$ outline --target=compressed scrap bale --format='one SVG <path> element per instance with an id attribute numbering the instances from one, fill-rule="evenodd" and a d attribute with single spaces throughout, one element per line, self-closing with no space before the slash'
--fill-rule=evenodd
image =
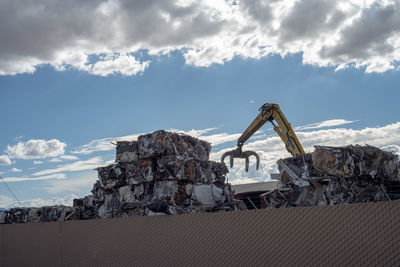
<path id="1" fill-rule="evenodd" d="M 62 221 L 82 219 L 81 214 L 78 208 L 66 206 L 44 206 L 46 207 L 34 208 L 13 208 L 9 210 L 0 212 L 0 223 L 7 223 L 9 224 L 20 223 L 49 222 Z M 90 217 L 93 218 L 92 214 Z"/>
<path id="2" fill-rule="evenodd" d="M 47 207 L 47 206 L 41 208 L 41 221 L 44 222 L 52 222 L 57 221 L 61 214 L 61 211 L 59 207 Z"/>
<path id="3" fill-rule="evenodd" d="M 105 189 L 111 189 L 118 186 L 118 187 L 124 185 L 126 182 L 126 178 L 124 170 L 123 170 L 119 164 L 113 164 L 106 166 L 97 168 L 99 181 L 101 187 Z"/>
<path id="4" fill-rule="evenodd" d="M 191 183 L 187 183 L 183 181 L 177 181 L 177 183 L 178 187 L 176 192 L 173 195 L 174 202 L 178 205 L 180 205 L 189 206 L 191 202 L 190 195 L 191 192 L 188 192 L 187 187 L 192 185 Z"/>
<path id="5" fill-rule="evenodd" d="M 154 174 L 155 180 L 159 181 L 160 180 L 181 180 L 185 179 L 185 161 L 184 157 L 180 156 L 175 156 L 171 155 L 173 156 L 162 156 L 157 159 L 156 171 Z"/>
<path id="6" fill-rule="evenodd" d="M 225 183 L 226 175 L 228 172 L 226 165 L 222 163 L 210 161 L 203 161 L 197 160 L 190 158 L 184 158 L 181 156 L 163 156 L 157 159 L 157 170 L 155 174 L 155 180 L 184 180 L 189 181 L 193 183 L 217 183 L 221 186 Z"/>
<path id="7" fill-rule="evenodd" d="M 96 204 L 96 197 L 93 195 L 89 195 L 84 198 L 83 199 L 83 206 L 90 207 L 94 207 Z"/>
<path id="8" fill-rule="evenodd" d="M 184 179 L 190 181 L 194 183 L 208 183 L 212 182 L 212 175 L 208 161 L 204 161 L 196 160 L 192 159 L 194 160 L 189 160 L 185 162 L 184 175 Z"/>
<path id="9" fill-rule="evenodd" d="M 357 146 L 336 147 L 316 146 L 314 153 L 292 157 L 278 161 L 278 163 L 282 187 L 263 196 L 266 203 L 267 207 L 288 207 L 322 205 L 337 205 L 373 201 L 386 201 L 391 199 L 386 191 L 386 184 L 397 181 L 399 173 L 399 161 L 397 156 L 393 154 L 371 146 Z"/>
<path id="10" fill-rule="evenodd" d="M 152 161 L 147 159 L 142 159 L 137 161 L 125 164 L 125 176 L 127 180 L 130 185 L 134 185 L 139 184 L 143 182 L 149 182 L 153 180 L 153 174 Z"/>
<path id="11" fill-rule="evenodd" d="M 83 208 L 81 211 L 81 207 L 66 207 L 61 210 L 61 213 L 58 218 L 58 221 L 66 221 L 84 219 L 89 219 L 87 218 L 91 216 L 89 215 L 85 215 L 90 213 L 90 209 Z M 82 218 L 81 216 L 82 214 L 80 213 L 84 213 L 85 214 Z"/>
<path id="12" fill-rule="evenodd" d="M 171 198 L 177 191 L 178 193 L 178 185 L 177 181 L 157 181 L 154 186 L 153 193 L 153 199 L 161 199 L 166 197 Z"/>
<path id="13" fill-rule="evenodd" d="M 209 164 L 211 172 L 211 182 L 219 186 L 221 186 L 225 185 L 226 177 L 226 176 L 229 171 L 226 165 L 223 163 L 211 161 L 209 161 Z"/>
<path id="14" fill-rule="evenodd" d="M 138 152 L 138 141 L 118 141 L 116 145 L 116 162 L 126 163 L 127 162 L 132 162 L 138 160 L 139 155 Z"/>
<path id="15" fill-rule="evenodd" d="M 205 207 L 210 207 L 219 206 L 224 202 L 223 191 L 222 189 L 215 186 L 211 184 L 194 184 L 193 187 L 192 196 L 195 201 L 200 205 L 204 206 Z"/>
<path id="16" fill-rule="evenodd" d="M 170 207 L 166 201 L 162 200 L 160 201 L 154 202 L 150 204 L 149 204 L 147 208 L 150 209 L 151 212 L 150 215 L 163 215 L 170 214 Z"/>
<path id="17" fill-rule="evenodd" d="M 42 213 L 40 208 L 31 208 L 28 213 L 28 222 L 41 222 L 42 220 L 41 212 Z"/>
<path id="18" fill-rule="evenodd" d="M 12 208 L 8 214 L 8 220 L 14 223 L 24 223 L 28 222 L 29 209 L 21 208 Z"/>
<path id="19" fill-rule="evenodd" d="M 41 207 L 41 221 L 44 222 L 49 222 L 62 221 L 75 219 L 79 219 L 79 214 L 76 214 L 76 212 L 75 208 L 66 206 L 59 205 L 61 206 L 51 206 Z"/>
<path id="20" fill-rule="evenodd" d="M 137 199 L 138 194 L 135 194 L 135 192 L 131 190 L 131 186 L 124 186 L 119 188 L 119 199 L 121 203 L 134 203 L 138 201 L 138 197 Z M 143 186 L 142 187 L 143 189 Z"/>
<path id="21" fill-rule="evenodd" d="M 0 223 L 9 224 L 21 223 L 25 223 L 29 222 L 29 215 L 30 209 L 28 208 L 13 208 L 8 210 L 0 212 Z"/>
<path id="22" fill-rule="evenodd" d="M 91 189 L 91 193 L 97 197 L 98 199 L 99 195 L 96 195 L 99 193 L 101 189 L 101 185 L 99 180 L 97 180 L 93 186 L 92 191 Z"/>
<path id="23" fill-rule="evenodd" d="M 98 214 L 99 218 L 107 218 L 120 217 L 121 213 L 120 208 L 121 203 L 120 203 L 118 194 L 116 193 L 107 193 L 109 194 L 105 194 L 105 199 L 104 203 L 100 206 L 98 210 Z"/>
<path id="24" fill-rule="evenodd" d="M 87 220 L 95 218 L 95 212 L 93 208 L 91 208 L 83 206 L 84 207 L 80 207 L 79 214 L 79 220 Z"/>
<path id="25" fill-rule="evenodd" d="M 0 224 L 2 224 L 6 223 L 6 217 L 8 216 L 8 212 L 6 211 L 0 211 Z"/>
<path id="26" fill-rule="evenodd" d="M 149 134 L 138 136 L 139 157 L 143 158 L 147 158 L 156 157 L 167 155 L 179 155 L 205 161 L 208 160 L 211 149 L 210 143 L 198 139 L 187 135 L 164 131 L 160 130 Z"/>
<path id="27" fill-rule="evenodd" d="M 157 161 L 157 170 L 155 174 L 156 180 L 186 180 L 196 184 L 198 182 L 209 183 L 214 181 L 216 175 L 212 173 L 210 163 L 209 161 L 204 161 L 196 160 L 191 158 L 185 159 L 180 156 L 161 156 Z"/>
<path id="28" fill-rule="evenodd" d="M 351 177 L 370 176 L 371 178 L 380 177 L 393 181 L 398 179 L 398 157 L 394 154 L 390 152 L 384 151 L 376 147 L 370 146 L 363 146 L 355 145 L 357 146 L 338 147 L 316 146 L 312 156 L 313 164 L 314 168 L 328 175 L 350 178 Z"/>

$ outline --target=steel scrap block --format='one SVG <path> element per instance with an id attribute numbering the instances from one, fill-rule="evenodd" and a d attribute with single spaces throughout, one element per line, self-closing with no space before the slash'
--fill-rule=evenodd
<path id="1" fill-rule="evenodd" d="M 338 147 L 316 146 L 312 156 L 313 166 L 322 173 L 329 175 L 349 178 L 353 177 L 368 176 L 372 178 L 381 177 L 388 180 L 398 180 L 398 156 L 397 156 L 390 152 L 384 151 L 376 147 L 355 145 L 355 146 Z"/>
<path id="2" fill-rule="evenodd" d="M 131 185 L 139 184 L 145 182 L 149 182 L 153 181 L 153 174 L 152 161 L 147 159 L 142 159 L 137 161 L 125 164 L 125 176 L 127 180 L 127 182 Z"/>
<path id="3" fill-rule="evenodd" d="M 128 162 L 132 162 L 138 160 L 139 155 L 138 152 L 138 142 L 136 141 L 118 141 L 116 145 L 116 162 L 120 162 L 123 163 Z"/>
<path id="4" fill-rule="evenodd" d="M 124 170 L 123 170 L 119 164 L 114 163 L 110 165 L 102 167 L 97 168 L 99 181 L 100 186 L 105 189 L 111 189 L 117 186 L 121 186 L 125 184 L 126 182 L 126 178 Z"/>
<path id="5" fill-rule="evenodd" d="M 165 155 L 179 155 L 189 157 L 200 160 L 207 161 L 211 150 L 211 144 L 209 143 L 187 135 L 160 130 L 149 134 L 138 136 L 138 141 L 139 157 L 144 158 L 148 158 L 157 157 Z"/>
<path id="6" fill-rule="evenodd" d="M 339 147 L 316 146 L 313 153 L 283 159 L 278 161 L 280 176 L 282 187 L 263 196 L 267 207 L 288 207 L 303 206 L 326 205 L 341 205 L 351 203 L 355 203 L 373 201 L 386 201 L 391 199 L 387 191 L 387 185 L 398 182 L 399 174 L 399 159 L 397 155 L 372 146 L 349 145 L 351 146 Z"/>

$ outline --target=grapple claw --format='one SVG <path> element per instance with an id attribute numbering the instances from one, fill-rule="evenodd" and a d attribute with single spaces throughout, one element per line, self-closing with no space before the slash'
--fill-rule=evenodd
<path id="1" fill-rule="evenodd" d="M 246 154 L 247 161 L 250 156 L 255 156 L 256 160 L 256 168 L 258 171 L 260 160 L 259 156 L 256 152 L 252 151 L 246 151 L 242 153 Z"/>
<path id="2" fill-rule="evenodd" d="M 253 151 L 244 151 L 244 153 L 239 145 L 238 148 L 234 150 L 230 151 L 224 153 L 221 158 L 221 162 L 224 163 L 225 158 L 228 156 L 230 156 L 230 167 L 233 168 L 234 158 L 241 158 L 245 159 L 246 163 L 245 168 L 246 172 L 248 172 L 249 166 L 249 157 L 251 156 L 255 156 L 256 158 L 256 169 L 258 170 L 260 161 L 259 157 L 257 153 Z"/>
<path id="3" fill-rule="evenodd" d="M 233 154 L 232 156 L 233 151 L 229 151 L 229 152 L 224 153 L 221 158 L 221 163 L 224 163 L 225 158 L 228 156 L 230 156 L 230 166 L 232 169 L 233 165 Z"/>

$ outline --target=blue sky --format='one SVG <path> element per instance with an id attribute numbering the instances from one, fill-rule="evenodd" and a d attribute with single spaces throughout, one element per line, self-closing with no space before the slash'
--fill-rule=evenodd
<path id="1" fill-rule="evenodd" d="M 206 1 L 201 4 L 191 1 L 183 1 L 180 5 L 169 2 L 151 1 L 152 5 L 136 1 L 122 11 L 123 1 L 99 1 L 95 6 L 99 13 L 89 12 L 84 19 L 81 10 L 93 10 L 91 3 L 78 8 L 78 3 L 73 1 L 57 5 L 43 1 L 41 8 L 29 5 L 23 10 L 16 3 L 4 1 L 0 10 L 9 10 L 15 15 L 4 18 L 0 46 L 0 110 L 2 126 L 0 133 L 0 173 L 24 205 L 70 204 L 72 198 L 88 195 L 96 178 L 95 167 L 111 163 L 116 155 L 110 142 L 120 139 L 135 139 L 138 134 L 163 129 L 170 129 L 190 134 L 209 141 L 213 144 L 212 159 L 218 160 L 221 154 L 235 146 L 235 141 L 258 113 L 258 108 L 266 102 L 278 103 L 297 133 L 306 150 L 311 152 L 313 145 L 371 144 L 400 153 L 400 126 L 398 100 L 400 95 L 399 54 L 396 25 L 400 28 L 399 3 L 395 1 L 350 1 L 352 5 L 339 1 L 335 5 L 330 1 L 276 1 L 281 7 L 255 0 L 251 1 Z M 260 153 L 262 161 L 260 170 L 245 173 L 242 164 L 238 163 L 228 176 L 232 183 L 263 181 L 276 171 L 275 160 L 289 155 L 269 124 L 248 143 L 247 147 Z M 134 30 L 126 28 L 124 12 L 135 14 L 136 10 L 158 14 L 147 21 L 148 26 L 133 18 L 128 23 Z M 75 25 L 75 21 L 85 22 L 89 19 L 104 21 L 113 14 L 119 14 L 111 26 L 96 27 L 90 21 L 84 30 Z M 312 9 L 326 16 L 324 27 L 305 21 L 304 12 Z M 4 185 L 0 183 L 0 207 L 11 207 L 15 201 Z M 61 7 L 70 11 L 70 16 L 57 15 Z M 348 24 L 330 23 L 338 15 Z M 150 27 L 160 19 L 164 19 L 167 25 L 156 27 Z M 42 29 L 38 35 L 22 33 Z M 114 37 L 114 43 L 107 38 L 100 38 L 102 34 Z M 47 27 L 50 22 L 60 27 Z M 118 40 L 121 33 L 127 36 Z M 129 39 L 132 33 L 138 38 Z"/>

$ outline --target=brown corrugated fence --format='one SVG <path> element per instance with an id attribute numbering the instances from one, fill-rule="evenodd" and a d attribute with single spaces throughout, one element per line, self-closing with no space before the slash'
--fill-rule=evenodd
<path id="1" fill-rule="evenodd" d="M 293 208 L 282 210 L 259 210 L 202 214 L 126 218 L 55 223 L 38 223 L 0 226 L 0 262 L 2 266 L 369 266 L 400 266 L 400 201 L 358 204 L 342 206 L 310 207 Z"/>

